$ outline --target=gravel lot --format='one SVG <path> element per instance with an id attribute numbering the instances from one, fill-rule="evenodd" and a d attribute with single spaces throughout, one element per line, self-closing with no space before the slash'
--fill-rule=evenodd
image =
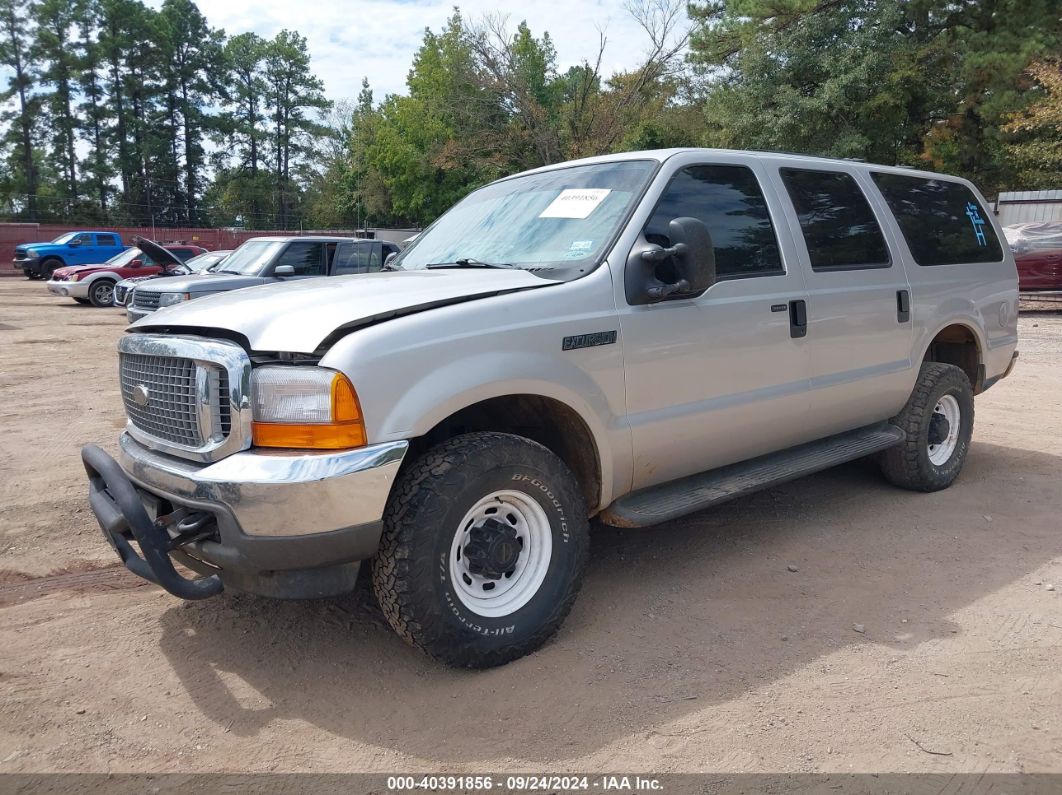
<path id="1" fill-rule="evenodd" d="M 88 509 L 78 448 L 91 440 L 113 451 L 124 419 L 117 391 L 115 341 L 124 327 L 124 312 L 92 309 L 50 296 L 41 284 L 2 278 L 0 298 L 0 772 L 183 771 L 809 772 L 813 771 L 1062 772 L 1062 376 L 1062 315 L 1046 311 L 1023 314 L 1020 364 L 1011 377 L 978 399 L 974 442 L 964 474 L 951 490 L 929 496 L 890 488 L 865 461 L 836 469 L 649 531 L 594 530 L 592 561 L 583 594 L 560 635 L 540 652 L 501 669 L 476 674 L 446 670 L 421 657 L 391 633 L 364 590 L 339 600 L 287 604 L 235 594 L 185 605 L 118 568 Z"/>

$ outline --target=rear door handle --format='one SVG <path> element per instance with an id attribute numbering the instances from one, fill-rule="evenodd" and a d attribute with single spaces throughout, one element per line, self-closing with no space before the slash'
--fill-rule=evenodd
<path id="1" fill-rule="evenodd" d="M 898 322 L 902 323 L 909 322 L 910 318 L 910 295 L 908 290 L 899 290 L 896 295 L 897 311 L 897 316 Z"/>
<path id="2" fill-rule="evenodd" d="M 793 300 L 789 302 L 790 326 L 790 333 L 792 338 L 798 338 L 805 337 L 807 333 L 807 313 L 805 300 Z"/>

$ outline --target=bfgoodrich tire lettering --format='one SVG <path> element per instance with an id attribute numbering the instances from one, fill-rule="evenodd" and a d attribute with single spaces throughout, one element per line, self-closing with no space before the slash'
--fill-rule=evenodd
<path id="1" fill-rule="evenodd" d="M 409 642 L 437 660 L 457 667 L 484 668 L 504 664 L 534 651 L 556 632 L 576 599 L 588 553 L 588 514 L 580 488 L 565 464 L 547 448 L 521 437 L 498 433 L 474 433 L 455 437 L 428 451 L 401 476 L 388 503 L 381 547 L 373 562 L 373 587 L 383 612 L 394 629 Z M 521 500 L 534 502 L 532 513 L 547 518 L 551 542 L 547 570 L 533 594 L 510 613 L 496 616 L 476 613 L 458 593 L 451 558 L 456 536 L 483 499 L 493 494 L 515 494 Z"/>
<path id="2" fill-rule="evenodd" d="M 930 492 L 946 488 L 951 485 L 962 469 L 969 447 L 974 421 L 974 402 L 970 383 L 965 373 L 955 365 L 927 362 L 922 365 L 916 385 L 905 407 L 891 422 L 901 428 L 906 434 L 903 442 L 885 451 L 881 457 L 882 470 L 887 479 L 894 484 L 907 489 Z M 938 463 L 931 460 L 931 444 L 942 432 L 940 420 L 934 420 L 935 410 L 943 403 L 949 408 L 958 407 L 959 419 L 957 433 L 947 440 L 949 455 Z"/>

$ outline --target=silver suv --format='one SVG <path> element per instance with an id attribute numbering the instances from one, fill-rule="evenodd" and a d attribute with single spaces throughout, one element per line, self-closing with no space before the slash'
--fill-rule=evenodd
<path id="1" fill-rule="evenodd" d="M 183 598 L 203 598 L 227 588 L 281 597 L 318 597 L 349 591 L 366 560 L 382 610 L 398 633 L 434 658 L 455 666 L 488 667 L 528 654 L 556 632 L 576 598 L 587 557 L 589 520 L 630 527 L 651 526 L 808 473 L 874 455 L 888 480 L 904 488 L 927 492 L 950 486 L 964 465 L 973 427 L 974 397 L 1008 374 L 1016 358 L 1017 286 L 1014 262 L 981 195 L 963 179 L 899 168 L 777 154 L 706 150 L 669 150 L 616 155 L 555 165 L 501 180 L 470 194 L 416 239 L 387 272 L 259 287 L 182 306 L 135 323 L 119 343 L 122 394 L 129 420 L 117 462 L 95 447 L 84 448 L 91 503 L 102 529 L 129 568 Z M 200 575 L 189 579 L 174 570 L 174 560 Z"/>

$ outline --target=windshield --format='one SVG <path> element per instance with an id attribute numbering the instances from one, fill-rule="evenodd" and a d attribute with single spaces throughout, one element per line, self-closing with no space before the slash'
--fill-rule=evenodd
<path id="1" fill-rule="evenodd" d="M 145 254 L 137 248 L 133 247 L 124 250 L 105 262 L 110 266 L 121 267 L 127 265 L 135 259 L 140 258 L 144 264 L 152 264 L 152 260 Z"/>
<path id="2" fill-rule="evenodd" d="M 228 255 L 210 252 L 192 257 L 183 264 L 182 269 L 189 273 L 196 273 L 208 271 L 213 266 L 224 260 Z"/>
<path id="3" fill-rule="evenodd" d="M 498 182 L 478 190 L 452 208 L 412 243 L 394 264 L 408 270 L 440 265 L 473 266 L 485 264 L 554 271 L 564 277 L 587 272 L 604 250 L 655 169 L 654 161 L 623 161 L 557 169 Z"/>
<path id="4" fill-rule="evenodd" d="M 77 232 L 71 232 L 63 234 L 51 241 L 54 244 L 62 244 L 66 243 L 76 236 Z"/>
<path id="5" fill-rule="evenodd" d="M 217 270 L 217 272 L 247 275 L 258 275 L 280 249 L 285 245 L 285 241 L 270 241 L 261 240 L 246 242 L 234 251 Z"/>

